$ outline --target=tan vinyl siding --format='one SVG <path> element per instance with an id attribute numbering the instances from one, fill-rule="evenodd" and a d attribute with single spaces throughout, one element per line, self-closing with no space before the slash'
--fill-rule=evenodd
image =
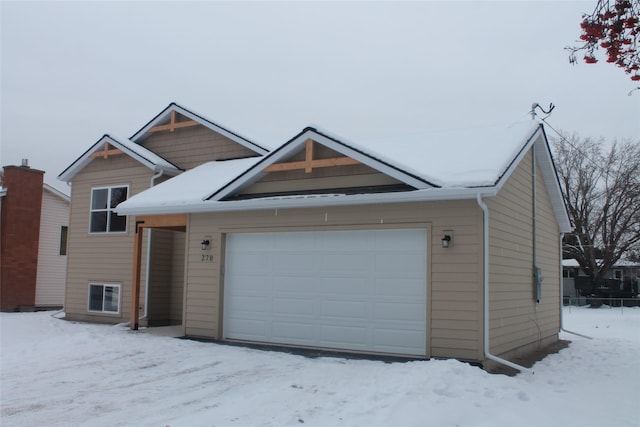
<path id="1" fill-rule="evenodd" d="M 118 155 L 105 159 L 99 158 L 94 160 L 73 178 L 69 224 L 67 267 L 67 284 L 65 296 L 65 309 L 68 319 L 87 320 L 115 323 L 128 321 L 130 313 L 133 243 L 135 217 L 129 217 L 127 223 L 127 232 L 114 234 L 89 234 L 91 191 L 93 187 L 129 185 L 129 197 L 140 192 L 149 187 L 152 171 L 126 155 Z M 88 283 L 106 283 L 121 284 L 120 314 L 112 314 L 88 312 Z M 145 294 L 147 238 L 143 243 L 143 259 L 140 302 L 144 306 Z"/>
<path id="2" fill-rule="evenodd" d="M 148 322 L 148 326 L 165 326 L 169 324 L 171 296 L 171 291 L 172 243 L 173 239 L 172 232 L 161 230 L 144 230 L 150 235 L 151 245 L 153 249 L 149 264 L 149 276 L 147 312 Z"/>
<path id="3" fill-rule="evenodd" d="M 541 341 L 558 333 L 559 327 L 559 316 L 558 307 L 560 275 L 559 262 L 559 231 L 539 169 L 537 181 L 536 234 L 538 265 L 543 271 L 544 278 L 541 304 L 536 304 L 534 296 L 533 267 L 532 263 L 533 249 L 532 152 L 529 152 L 496 197 L 486 200 L 490 210 L 490 267 L 490 348 L 492 353 L 500 354 Z"/>
<path id="4" fill-rule="evenodd" d="M 181 324 L 183 317 L 183 300 L 184 282 L 185 262 L 186 236 L 186 232 L 173 232 L 173 256 L 171 261 L 172 265 L 171 274 L 171 301 L 169 315 L 170 324 Z"/>
<path id="5" fill-rule="evenodd" d="M 152 253 L 150 265 L 148 305 L 147 312 L 149 326 L 163 326 L 173 324 L 180 324 L 182 320 L 182 297 L 184 274 L 184 248 L 185 232 L 158 230 L 146 230 L 147 234 L 151 231 Z"/>
<path id="6" fill-rule="evenodd" d="M 60 255 L 61 227 L 69 225 L 69 202 L 66 201 L 44 189 L 43 194 L 38 255 L 38 261 L 35 304 L 39 306 L 62 306 L 64 302 L 64 297 L 66 277 L 66 255 Z"/>
<path id="7" fill-rule="evenodd" d="M 184 170 L 188 170 L 208 161 L 239 158 L 256 156 L 256 153 L 240 144 L 201 125 L 180 128 L 171 132 L 167 130 L 153 133 L 142 141 L 141 145 L 154 152 Z"/>
<path id="8" fill-rule="evenodd" d="M 190 214 L 185 311 L 185 326 L 187 335 L 219 338 L 221 329 L 223 288 L 224 244 L 224 233 L 235 232 L 295 231 L 400 228 L 426 228 L 428 239 L 427 274 L 427 331 L 427 347 L 429 355 L 477 360 L 481 358 L 482 327 L 481 276 L 480 251 L 481 213 L 475 201 L 454 201 L 450 202 L 392 204 L 369 206 L 266 210 L 247 212 Z M 213 262 L 203 261 L 200 243 L 204 236 L 211 236 Z M 440 239 L 444 230 L 454 230 L 455 245 L 448 249 L 442 249 Z"/>

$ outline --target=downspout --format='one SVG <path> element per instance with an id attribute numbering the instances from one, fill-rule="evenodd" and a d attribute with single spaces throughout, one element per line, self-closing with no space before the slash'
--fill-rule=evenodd
<path id="1" fill-rule="evenodd" d="M 564 233 L 560 233 L 560 277 L 561 275 L 560 290 L 560 331 L 563 332 L 582 337 L 588 339 L 593 339 L 592 337 L 564 329 L 563 324 L 563 303 L 564 299 L 563 288 L 564 282 L 562 272 L 563 272 L 562 257 L 562 253 L 563 241 Z"/>
<path id="2" fill-rule="evenodd" d="M 477 196 L 477 202 L 483 212 L 483 283 L 484 295 L 483 299 L 484 310 L 483 323 L 484 331 L 483 335 L 484 349 L 484 357 L 488 359 L 510 367 L 521 372 L 527 372 L 532 374 L 535 372 L 530 369 L 494 355 L 490 353 L 489 342 L 489 316 L 490 312 L 489 307 L 489 213 L 488 208 L 482 199 L 482 197 L 479 193 Z"/>
<path id="3" fill-rule="evenodd" d="M 537 304 L 540 303 L 542 293 L 540 272 L 537 266 L 537 186 L 536 159 L 535 142 L 532 147 L 532 257 L 533 265 L 534 297 Z"/>
<path id="4" fill-rule="evenodd" d="M 150 265 L 151 257 L 151 251 L 152 235 L 153 231 L 150 227 L 148 230 L 147 254 L 146 259 L 145 291 L 145 296 L 144 313 L 142 319 L 146 319 L 148 314 L 149 286 Z M 161 169 L 154 174 L 151 178 L 150 183 L 150 188 L 154 186 L 157 179 L 163 176 L 164 170 Z"/>

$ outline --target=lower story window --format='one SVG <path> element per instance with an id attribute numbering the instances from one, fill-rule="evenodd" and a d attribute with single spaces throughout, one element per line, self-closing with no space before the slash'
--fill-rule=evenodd
<path id="1" fill-rule="evenodd" d="M 94 312 L 115 313 L 119 313 L 120 291 L 120 284 L 99 284 L 91 283 L 89 286 L 89 298 L 88 307 L 89 311 Z"/>

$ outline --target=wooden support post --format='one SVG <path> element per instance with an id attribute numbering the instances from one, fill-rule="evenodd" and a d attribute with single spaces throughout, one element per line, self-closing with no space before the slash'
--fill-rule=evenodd
<path id="1" fill-rule="evenodd" d="M 142 248 L 143 228 L 142 226 L 143 222 L 136 221 L 135 227 L 134 248 L 133 270 L 132 277 L 132 293 L 131 300 L 130 323 L 130 330 L 138 330 L 139 326 L 139 315 L 140 293 L 140 288 Z"/>
<path id="2" fill-rule="evenodd" d="M 311 173 L 313 169 L 312 162 L 313 164 L 313 140 L 309 138 L 306 142 L 306 146 L 305 161 L 306 159 L 305 173 Z"/>

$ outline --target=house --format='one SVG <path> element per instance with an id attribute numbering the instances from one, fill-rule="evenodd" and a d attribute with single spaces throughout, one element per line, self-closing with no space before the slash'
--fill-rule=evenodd
<path id="1" fill-rule="evenodd" d="M 176 104 L 172 103 L 128 139 L 105 134 L 62 172 L 58 178 L 71 184 L 71 204 L 65 309 L 66 317 L 74 320 L 113 323 L 128 321 L 131 302 L 132 250 L 138 219 L 118 216 L 114 210 L 118 203 L 149 188 L 206 162 L 256 157 L 267 153 L 267 149 Z M 143 262 L 139 271 L 144 285 L 137 305 L 140 311 L 143 325 L 158 326 L 183 323 L 183 294 L 186 221 L 179 225 L 146 232 L 144 237 Z"/>
<path id="2" fill-rule="evenodd" d="M 1 311 L 63 308 L 64 294 L 66 278 L 66 237 L 67 233 L 70 197 L 47 184 L 43 183 L 44 172 L 29 167 L 26 159 L 21 166 L 4 166 L 2 176 L 0 194 L 1 205 L 0 212 L 1 277 L 0 282 L 1 295 L 0 299 Z"/>
<path id="3" fill-rule="evenodd" d="M 640 283 L 640 262 L 636 262 L 625 260 L 619 260 L 609 269 L 604 274 L 602 278 L 609 284 L 609 288 L 605 293 L 611 295 L 624 295 L 637 296 Z M 581 285 L 590 287 L 591 281 L 581 268 L 578 262 L 574 259 L 562 259 L 563 273 L 563 295 L 567 297 L 576 298 L 581 296 L 575 281 L 581 282 Z M 579 301 L 582 303 L 587 303 L 582 297 Z M 565 297 L 565 303 L 569 302 Z"/>
<path id="4" fill-rule="evenodd" d="M 571 229 L 543 127 L 535 122 L 437 133 L 357 144 L 316 127 L 308 127 L 271 152 L 173 103 L 126 141 L 105 135 L 60 175 L 73 183 L 66 311 L 70 319 L 112 322 L 130 321 L 131 327 L 160 324 L 180 324 L 186 336 L 235 341 L 425 358 L 446 357 L 485 363 L 502 363 L 556 341 L 560 330 L 561 236 Z"/>

